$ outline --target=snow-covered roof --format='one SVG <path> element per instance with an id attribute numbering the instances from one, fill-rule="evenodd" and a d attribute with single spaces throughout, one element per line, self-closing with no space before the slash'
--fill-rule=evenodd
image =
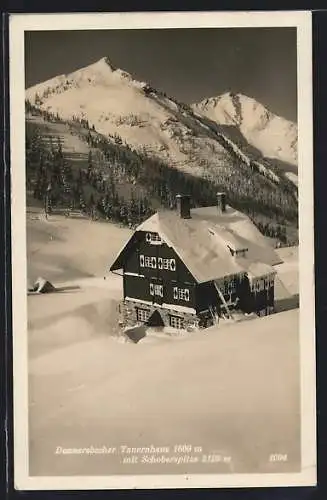
<path id="1" fill-rule="evenodd" d="M 244 258 L 240 258 L 239 260 L 238 258 L 238 263 L 243 270 L 246 271 L 247 275 L 251 278 L 256 278 L 266 276 L 273 274 L 276 274 L 276 272 L 273 268 L 273 267 L 262 262 L 258 261 L 251 261 L 250 259 Z"/>
<path id="2" fill-rule="evenodd" d="M 248 217 L 228 206 L 223 214 L 219 213 L 216 206 L 191 209 L 191 218 L 187 219 L 181 218 L 177 211 L 159 211 L 137 227 L 136 232 L 141 231 L 157 232 L 166 243 L 173 248 L 198 282 L 204 282 L 247 271 L 251 264 L 257 263 L 255 273 L 259 272 L 258 262 L 265 266 L 263 274 L 267 274 L 271 266 L 281 263 L 281 259 Z M 229 247 L 235 250 L 247 249 L 246 258 L 232 257 Z M 112 270 L 122 268 L 124 249 L 111 267 Z"/>

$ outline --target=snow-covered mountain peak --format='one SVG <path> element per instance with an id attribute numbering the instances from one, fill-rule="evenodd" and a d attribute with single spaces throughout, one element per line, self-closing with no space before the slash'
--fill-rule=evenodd
<path id="1" fill-rule="evenodd" d="M 193 105 L 193 108 L 197 111 L 213 119 L 223 125 L 235 125 L 239 126 L 245 121 L 248 125 L 252 123 L 253 126 L 264 125 L 272 116 L 270 112 L 260 103 L 254 99 L 243 94 L 239 93 L 226 92 L 216 97 L 207 98 L 199 103 Z"/>
<path id="2" fill-rule="evenodd" d="M 217 177 L 217 172 L 232 164 L 232 158 L 250 165 L 250 160 L 241 150 L 244 145 L 238 143 L 231 130 L 218 129 L 202 117 L 204 116 L 221 125 L 232 125 L 240 131 L 250 144 L 255 145 L 258 138 L 265 156 L 269 156 L 269 149 L 273 142 L 275 158 L 287 157 L 288 142 L 296 145 L 297 135 L 288 140 L 287 130 L 282 129 L 286 121 L 279 123 L 281 119 L 271 114 L 258 102 L 241 94 L 226 93 L 220 96 L 207 99 L 193 106 L 193 110 L 147 84 L 136 80 L 128 73 L 114 66 L 107 56 L 91 64 L 66 75 L 60 75 L 26 90 L 26 100 L 36 107 L 65 121 L 86 121 L 91 128 L 107 137 L 116 138 L 118 136 L 132 148 L 156 157 L 192 174 Z"/>
<path id="3" fill-rule="evenodd" d="M 125 72 L 113 65 L 108 57 L 104 57 L 99 60 L 87 66 L 68 74 L 62 74 L 46 81 L 35 85 L 26 90 L 26 98 L 32 103 L 41 102 L 46 99 L 51 95 L 57 95 L 74 88 L 79 89 L 91 86 L 110 87 L 117 84 L 127 83 L 133 84 L 137 87 L 142 88 L 145 84 L 141 82 L 134 81 L 129 73 Z"/>
<path id="4" fill-rule="evenodd" d="M 239 93 L 227 92 L 219 96 L 207 98 L 198 103 L 193 104 L 192 108 L 198 114 L 204 116 L 221 125 L 229 125 L 236 126 L 248 142 L 259 150 L 265 156 L 269 158 L 274 158 L 293 165 L 297 165 L 297 126 L 296 124 L 277 115 L 268 110 L 264 105 L 252 98 Z"/>

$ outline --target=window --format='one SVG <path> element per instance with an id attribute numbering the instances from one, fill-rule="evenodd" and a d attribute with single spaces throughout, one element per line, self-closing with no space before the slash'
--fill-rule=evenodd
<path id="1" fill-rule="evenodd" d="M 157 265 L 156 257 L 152 257 L 148 256 L 140 255 L 140 266 L 142 267 L 146 267 L 156 269 Z"/>
<path id="2" fill-rule="evenodd" d="M 180 299 L 185 301 L 189 301 L 190 298 L 189 293 L 189 289 L 180 289 L 179 292 L 179 297 Z"/>
<path id="3" fill-rule="evenodd" d="M 145 256 L 145 267 L 150 267 L 151 265 L 151 260 L 149 256 Z"/>
<path id="4" fill-rule="evenodd" d="M 154 294 L 158 296 L 163 297 L 163 285 L 156 285 L 158 284 L 154 285 Z"/>
<path id="5" fill-rule="evenodd" d="M 260 280 L 254 280 L 256 281 L 252 282 L 251 287 L 251 291 L 255 292 L 259 292 L 261 288 L 261 285 Z"/>
<path id="6" fill-rule="evenodd" d="M 230 279 L 225 279 L 224 282 L 223 291 L 225 294 L 229 294 L 233 293 L 236 289 L 236 279 L 234 278 Z"/>
<path id="7" fill-rule="evenodd" d="M 267 290 L 272 287 L 274 286 L 274 278 L 272 277 L 267 277 L 266 279 L 265 277 L 264 284 L 266 290 Z"/>
<path id="8" fill-rule="evenodd" d="M 176 269 L 176 264 L 175 259 L 170 259 L 158 257 L 158 268 L 161 269 L 175 271 Z"/>
<path id="9" fill-rule="evenodd" d="M 180 300 L 189 301 L 190 299 L 190 294 L 189 289 L 185 288 L 186 289 L 182 288 L 174 287 L 173 290 L 173 296 L 175 300 Z"/>
<path id="10" fill-rule="evenodd" d="M 150 314 L 150 311 L 146 309 L 138 308 L 137 309 L 137 320 L 142 322 L 146 322 L 149 318 Z"/>
<path id="11" fill-rule="evenodd" d="M 225 292 L 228 294 L 233 293 L 235 291 L 236 287 L 236 279 L 232 279 L 229 281 L 225 282 Z"/>
<path id="12" fill-rule="evenodd" d="M 178 329 L 183 329 L 184 327 L 184 320 L 182 317 L 170 315 L 169 319 L 169 323 L 171 327 Z"/>
<path id="13" fill-rule="evenodd" d="M 150 283 L 150 295 L 154 296 L 158 296 L 163 297 L 163 285 L 161 285 Z"/>
<path id="14" fill-rule="evenodd" d="M 168 270 L 169 270 L 169 269 L 170 265 L 169 267 L 170 260 L 168 259 L 163 259 L 163 269 Z"/>
<path id="15" fill-rule="evenodd" d="M 160 234 L 154 233 L 146 233 L 146 241 L 149 243 L 161 243 L 162 241 L 159 235 Z"/>

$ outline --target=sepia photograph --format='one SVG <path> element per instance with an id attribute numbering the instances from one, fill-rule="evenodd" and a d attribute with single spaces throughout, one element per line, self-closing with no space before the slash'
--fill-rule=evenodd
<path id="1" fill-rule="evenodd" d="M 313 233 L 313 191 L 311 63 L 311 18 L 309 12 L 237 13 L 11 15 L 11 68 L 10 75 L 12 199 L 15 479 L 18 489 L 71 489 L 313 485 L 316 481 Z"/>

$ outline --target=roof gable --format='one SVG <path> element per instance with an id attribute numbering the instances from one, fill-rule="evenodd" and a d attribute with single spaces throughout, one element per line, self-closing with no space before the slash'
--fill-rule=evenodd
<path id="1" fill-rule="evenodd" d="M 118 270 L 123 268 L 124 263 L 127 258 L 128 255 L 136 246 L 139 240 L 139 236 L 140 234 L 137 230 L 130 238 L 118 254 L 115 260 L 110 267 L 110 271 Z"/>

